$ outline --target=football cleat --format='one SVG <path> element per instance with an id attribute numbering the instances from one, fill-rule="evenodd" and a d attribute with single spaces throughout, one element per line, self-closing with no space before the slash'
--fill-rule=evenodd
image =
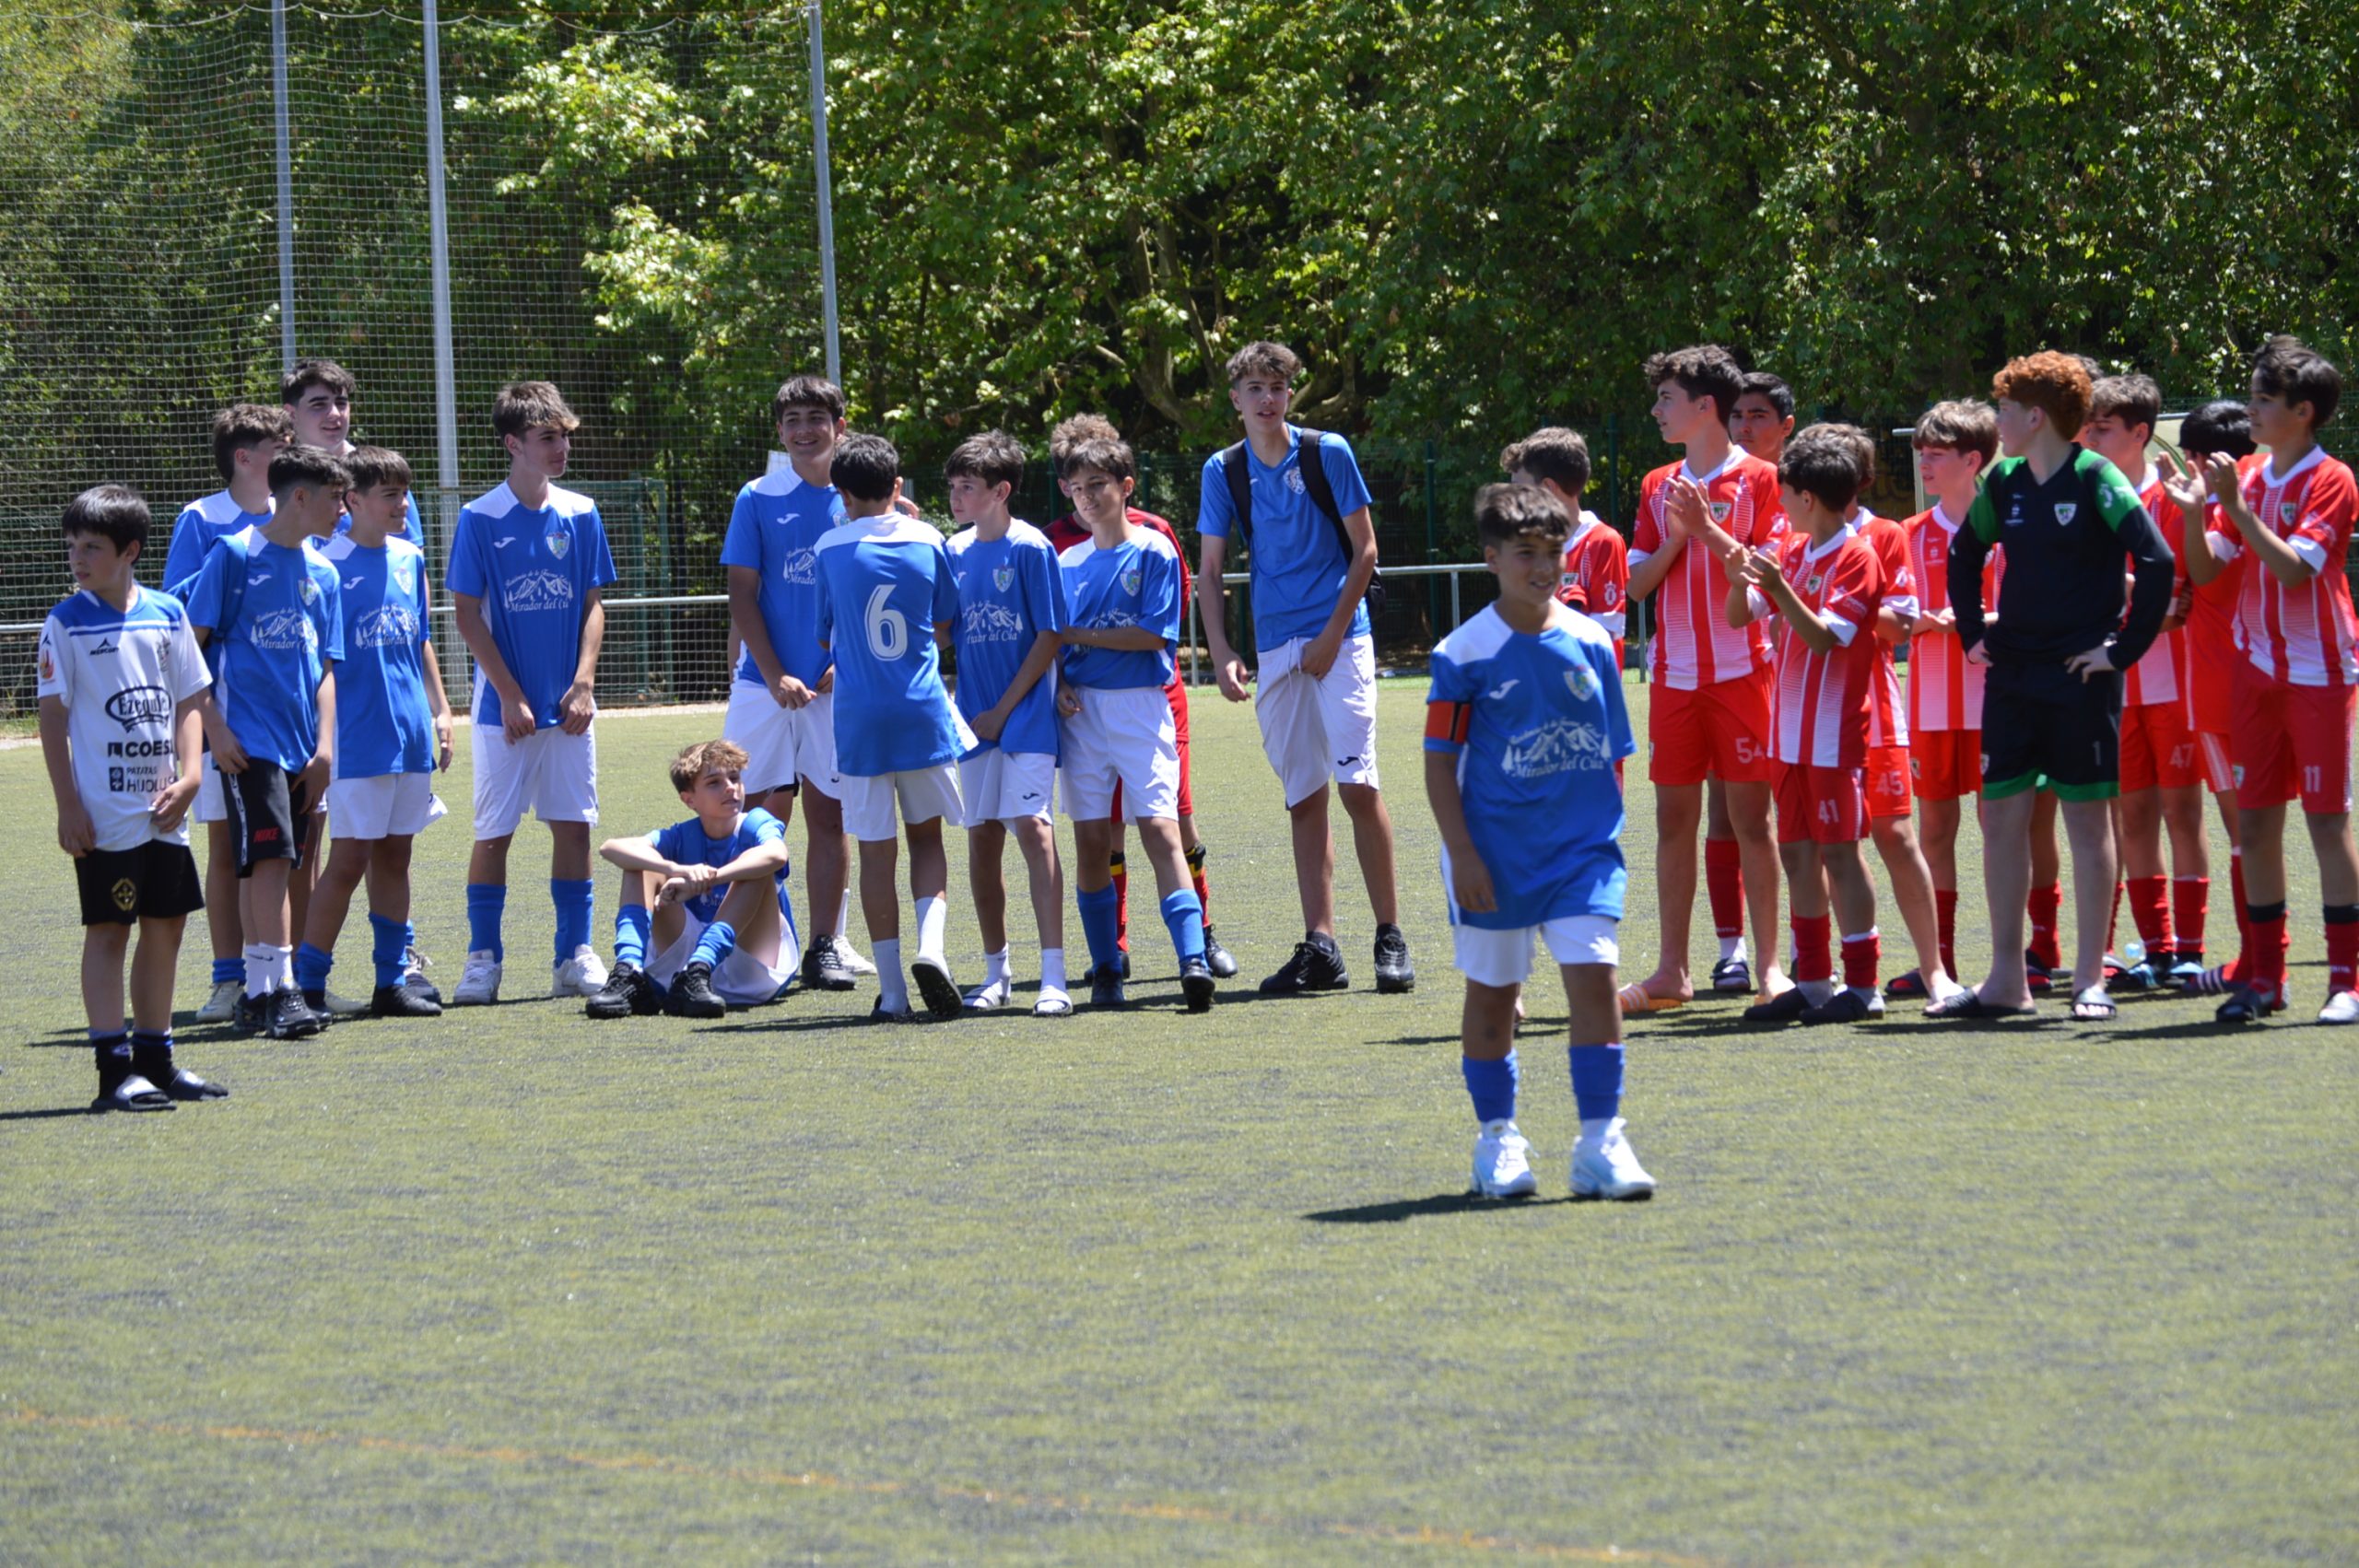
<path id="1" fill-rule="evenodd" d="M 875 965 L 871 960 L 857 952 L 844 936 L 838 934 L 830 940 L 838 962 L 845 971 L 857 977 L 874 977 L 876 973 Z"/>
<path id="2" fill-rule="evenodd" d="M 2344 989 L 2332 993 L 2317 1016 L 2317 1022 L 2328 1024 L 2347 1024 L 2359 1023 L 2359 992 Z"/>
<path id="3" fill-rule="evenodd" d="M 1527 1197 L 1537 1192 L 1537 1180 L 1529 1164 L 1529 1144 L 1513 1121 L 1501 1119 L 1485 1124 L 1478 1137 L 1473 1157 L 1472 1186 L 1478 1197 L 1495 1199 Z"/>
<path id="4" fill-rule="evenodd" d="M 1656 1181 L 1639 1164 L 1625 1135 L 1624 1118 L 1614 1117 L 1602 1136 L 1593 1140 L 1585 1134 L 1576 1145 L 1571 1158 L 1570 1187 L 1574 1198 L 1618 1200 L 1644 1200 L 1653 1196 Z"/>
<path id="5" fill-rule="evenodd" d="M 373 1015 L 382 1017 L 439 1017 L 443 1010 L 441 1003 L 420 976 L 406 975 L 400 985 L 376 987 L 373 991 L 370 1010 Z"/>
<path id="6" fill-rule="evenodd" d="M 361 1016 L 370 1012 L 370 1004 L 347 999 L 327 988 L 323 988 L 318 1001 L 312 1000 L 312 992 L 305 991 L 306 1002 L 316 1011 L 330 1016 L 340 1017 Z"/>
<path id="7" fill-rule="evenodd" d="M 648 1016 L 663 1012 L 664 1000 L 663 990 L 636 965 L 622 962 L 615 966 L 600 992 L 585 1001 L 585 1015 L 599 1019 L 616 1019 L 632 1015 Z"/>
<path id="8" fill-rule="evenodd" d="M 1183 959 L 1180 964 L 1180 977 L 1188 1012 L 1199 1013 L 1208 1012 L 1215 1003 L 1216 982 L 1206 960 L 1200 955 Z"/>
<path id="9" fill-rule="evenodd" d="M 1121 1009 L 1126 1006 L 1126 998 L 1123 979 L 1117 966 L 1110 962 L 1097 966 L 1091 973 L 1091 1004 L 1093 1008 Z"/>
<path id="10" fill-rule="evenodd" d="M 217 1024 L 231 1022 L 244 995 L 242 980 L 225 980 L 215 983 L 207 1000 L 194 1014 L 194 1021 L 198 1024 Z"/>
<path id="11" fill-rule="evenodd" d="M 453 1006 L 487 1005 L 498 1001 L 503 964 L 488 951 L 474 951 L 467 954 L 460 981 L 451 1000 Z"/>
<path id="12" fill-rule="evenodd" d="M 1404 934 L 1395 925 L 1379 926 L 1374 946 L 1374 960 L 1377 990 L 1381 994 L 1402 994 L 1414 990 L 1415 977 Z"/>
<path id="13" fill-rule="evenodd" d="M 591 947 L 584 943 L 569 958 L 553 963 L 550 996 L 555 997 L 589 997 L 596 995 L 604 986 L 608 977 L 606 966 Z"/>
<path id="14" fill-rule="evenodd" d="M 1203 931 L 1206 962 L 1215 977 L 1223 979 L 1234 978 L 1239 970 L 1234 956 L 1219 943 L 1208 925 Z"/>
<path id="15" fill-rule="evenodd" d="M 726 1004 L 710 988 L 710 966 L 701 963 L 690 963 L 675 975 L 665 1000 L 665 1011 L 674 1015 L 693 1018 L 716 1018 L 725 1015 Z"/>
<path id="16" fill-rule="evenodd" d="M 286 1040 L 304 1038 L 318 1035 L 325 1021 L 308 1005 L 299 991 L 281 989 L 264 1000 L 264 1036 L 272 1040 Z"/>
<path id="17" fill-rule="evenodd" d="M 833 934 L 816 935 L 803 958 L 802 978 L 804 985 L 816 989 L 841 991 L 853 989 L 857 983 L 857 973 L 845 961 L 846 949 Z"/>
<path id="18" fill-rule="evenodd" d="M 1315 932 L 1297 944 L 1287 963 L 1277 972 L 1261 982 L 1259 989 L 1263 995 L 1292 995 L 1311 991 L 1346 989 L 1349 984 L 1347 969 L 1332 938 Z"/>
<path id="19" fill-rule="evenodd" d="M 910 964 L 911 976 L 929 1013 L 936 1019 L 956 1018 L 964 1009 L 965 1001 L 945 959 L 921 953 Z"/>

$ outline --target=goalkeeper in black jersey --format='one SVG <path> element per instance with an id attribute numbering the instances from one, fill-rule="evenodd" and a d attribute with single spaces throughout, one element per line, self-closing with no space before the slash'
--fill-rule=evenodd
<path id="1" fill-rule="evenodd" d="M 1939 1016 L 2025 1016 L 2032 1012 L 2023 963 L 2023 919 L 2030 876 L 2029 828 L 2037 788 L 2051 787 L 2061 803 L 2073 861 L 2076 926 L 2072 1016 L 2086 1020 L 2110 1018 L 2115 1008 L 2103 985 L 2103 960 L 2118 869 L 2109 804 L 2118 792 L 2122 673 L 2137 661 L 2159 631 L 2172 593 L 2176 559 L 2127 479 L 2112 463 L 2071 439 L 2087 417 L 2093 384 L 2075 357 L 2045 353 L 2011 361 L 1993 380 L 2003 460 L 1990 472 L 1951 549 L 1947 569 L 1956 627 L 1968 658 L 1988 665 L 1982 745 L 1986 887 L 1996 962 L 1979 990 L 1928 1012 Z M 1985 559 L 1995 546 L 2004 549 L 2003 618 L 1986 618 L 1982 587 Z"/>

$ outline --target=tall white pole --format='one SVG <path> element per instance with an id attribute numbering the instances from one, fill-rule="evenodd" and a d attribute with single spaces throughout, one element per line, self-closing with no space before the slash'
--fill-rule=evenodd
<path id="1" fill-rule="evenodd" d="M 460 502 L 459 439 L 455 402 L 455 373 L 450 266 L 450 238 L 445 181 L 444 136 L 439 57 L 438 0 L 423 0 L 424 62 L 431 280 L 431 326 L 438 469 L 437 519 L 428 542 L 438 556 L 445 552 L 455 531 Z M 464 667 L 464 649 L 453 619 L 442 630 L 440 669 L 453 673 Z"/>
<path id="2" fill-rule="evenodd" d="M 808 14 L 811 59 L 811 91 L 827 371 L 829 380 L 841 385 L 840 357 L 825 79 L 825 57 L 821 17 L 821 0 L 809 0 Z"/>
<path id="3" fill-rule="evenodd" d="M 285 0 L 271 0 L 272 56 L 276 129 L 276 165 L 277 197 L 277 226 L 283 371 L 292 369 L 296 357 L 294 237 L 288 75 Z"/>

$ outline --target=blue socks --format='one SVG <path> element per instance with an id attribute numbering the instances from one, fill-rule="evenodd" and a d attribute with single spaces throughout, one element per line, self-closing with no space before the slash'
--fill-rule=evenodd
<path id="1" fill-rule="evenodd" d="M 396 922 L 371 913 L 369 918 L 371 932 L 371 958 L 374 968 L 374 983 L 379 989 L 398 988 L 405 979 L 405 957 L 410 940 L 410 925 L 406 922 Z"/>
<path id="2" fill-rule="evenodd" d="M 1579 1116 L 1583 1122 L 1610 1119 L 1617 1115 L 1624 1082 L 1625 1047 L 1618 1044 L 1568 1047 L 1568 1064 Z"/>
<path id="3" fill-rule="evenodd" d="M 1115 885 L 1110 883 L 1096 892 L 1076 890 L 1076 904 L 1094 969 L 1116 961 L 1119 947 L 1118 919 L 1119 894 Z"/>
<path id="4" fill-rule="evenodd" d="M 552 878 L 548 885 L 556 917 L 555 949 L 557 963 L 570 959 L 580 948 L 588 945 L 594 902 L 594 883 L 592 879 L 564 880 Z"/>
<path id="5" fill-rule="evenodd" d="M 225 958 L 215 958 L 212 963 L 212 983 L 217 986 L 225 983 L 242 983 L 244 976 L 242 956 Z"/>
<path id="6" fill-rule="evenodd" d="M 1495 1121 L 1514 1119 L 1520 1075 L 1517 1053 L 1512 1049 L 1502 1060 L 1482 1060 L 1461 1057 L 1462 1074 L 1478 1122 L 1487 1125 Z"/>
<path id="7" fill-rule="evenodd" d="M 1202 905 L 1193 890 L 1184 888 L 1160 900 L 1160 911 L 1182 964 L 1191 958 L 1203 958 L 1205 953 Z"/>
<path id="8" fill-rule="evenodd" d="M 700 964 L 716 970 L 734 950 L 737 939 L 734 927 L 726 922 L 715 920 L 707 926 L 701 934 L 690 960 L 690 964 Z"/>
<path id="9" fill-rule="evenodd" d="M 501 926 L 507 892 L 506 884 L 469 883 L 466 888 L 470 952 L 488 952 L 496 962 L 504 960 L 504 947 L 501 938 Z"/>
<path id="10" fill-rule="evenodd" d="M 299 990 L 311 991 L 323 989 L 334 961 L 332 954 L 306 942 L 296 950 L 293 961 L 296 984 Z"/>
<path id="11" fill-rule="evenodd" d="M 618 907 L 615 927 L 614 951 L 616 965 L 628 965 L 636 968 L 644 968 L 651 930 L 651 913 L 644 905 L 625 904 Z"/>

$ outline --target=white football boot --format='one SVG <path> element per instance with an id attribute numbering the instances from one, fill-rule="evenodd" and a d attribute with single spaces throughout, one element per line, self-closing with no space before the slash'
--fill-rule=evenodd
<path id="1" fill-rule="evenodd" d="M 457 1006 L 491 1004 L 498 1001 L 503 965 L 487 950 L 467 953 L 461 979 L 452 998 L 452 1004 Z"/>
<path id="2" fill-rule="evenodd" d="M 550 996 L 555 997 L 593 997 L 604 989 L 608 979 L 608 970 L 593 948 L 585 944 L 577 947 L 571 957 L 553 963 Z"/>
<path id="3" fill-rule="evenodd" d="M 1486 1199 L 1502 1199 L 1529 1196 L 1537 1191 L 1537 1181 L 1529 1165 L 1529 1144 L 1513 1121 L 1502 1119 L 1485 1124 L 1478 1137 L 1473 1153 L 1472 1180 L 1476 1194 Z"/>
<path id="4" fill-rule="evenodd" d="M 1584 1133 L 1572 1153 L 1569 1185 L 1574 1198 L 1641 1201 L 1653 1196 L 1656 1181 L 1639 1164 L 1624 1133 L 1625 1120 L 1617 1116 L 1609 1122 L 1602 1136 L 1593 1138 Z"/>

